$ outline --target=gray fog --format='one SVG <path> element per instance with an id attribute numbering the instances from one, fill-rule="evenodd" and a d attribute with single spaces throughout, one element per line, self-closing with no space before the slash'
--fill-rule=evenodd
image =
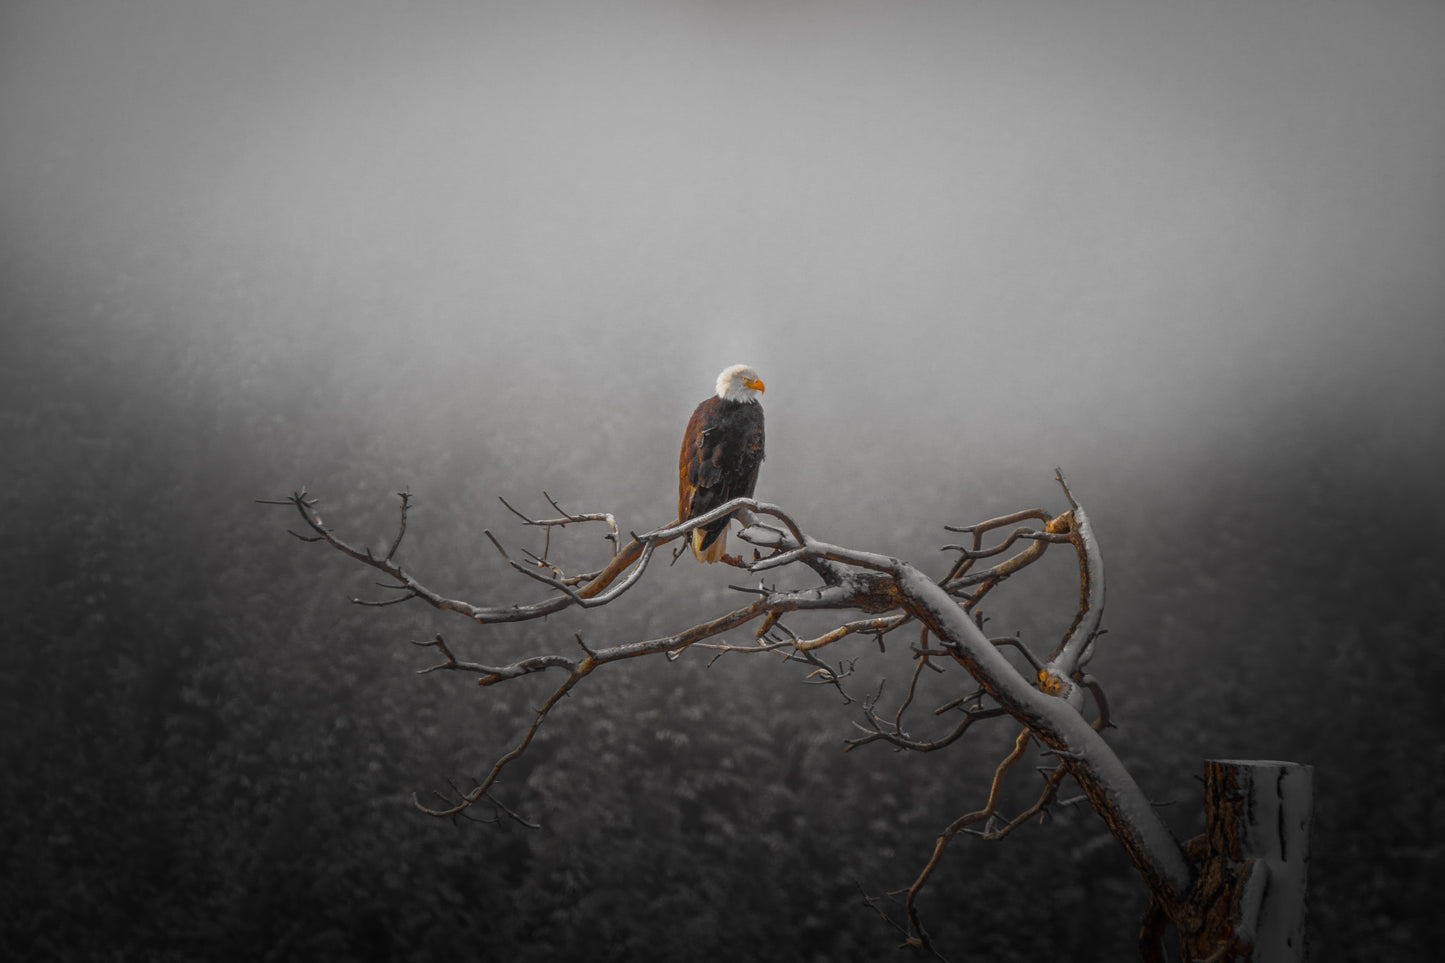
<path id="1" fill-rule="evenodd" d="M 750 361 L 768 381 L 773 483 L 786 486 L 786 458 L 840 465 L 872 453 L 937 476 L 992 462 L 1046 470 L 1099 452 L 1133 472 L 1294 431 L 1339 434 L 1343 458 L 1359 440 L 1439 428 L 1445 127 L 1442 8 L 1420 3 L 804 3 L 481 4 L 125 2 L 10 5 L 5 15 L 0 100 L 0 203 L 8 239 L 51 284 L 70 290 L 124 284 L 138 317 L 96 316 L 94 345 L 192 337 L 224 405 L 266 405 L 273 385 L 227 367 L 230 345 L 265 340 L 328 371 L 350 371 L 390 407 L 491 415 L 470 432 L 575 431 L 582 446 L 598 413 L 666 412 L 678 424 L 726 363 Z"/>
<path id="2" fill-rule="evenodd" d="M 0 694 L 3 836 L 19 841 L 0 875 L 0 955 L 45 959 L 71 928 L 113 954 L 163 959 L 359 958 L 368 924 L 437 959 L 476 939 L 429 899 L 434 865 L 457 870 L 459 903 L 514 906 L 498 945 L 550 961 L 595 944 L 594 925 L 632 925 L 646 866 L 684 864 L 753 902 L 750 925 L 785 901 L 756 876 L 743 832 L 699 858 L 692 817 L 750 825 L 751 787 L 698 804 L 667 793 L 718 760 L 837 805 L 838 839 L 792 834 L 779 877 L 834 869 L 817 917 L 842 946 L 894 935 L 859 909 L 840 854 L 868 860 L 874 892 L 905 883 L 961 793 L 952 760 L 910 770 L 835 752 L 847 711 L 753 665 L 705 673 L 687 660 L 617 672 L 608 693 L 555 725 L 573 736 L 600 718 L 641 760 L 628 772 L 559 734 L 520 801 L 565 826 L 574 798 L 631 816 L 636 779 L 663 814 L 631 843 L 576 835 L 441 837 L 408 807 L 416 785 L 470 771 L 525 713 L 525 697 L 418 679 L 409 639 L 445 629 L 475 648 L 542 645 L 543 628 L 618 641 L 714 614 L 731 576 L 685 561 L 659 574 L 656 594 L 521 633 L 471 636 L 429 611 L 348 607 L 370 581 L 285 536 L 283 510 L 253 504 L 310 485 L 327 520 L 358 544 L 390 538 L 400 487 L 417 494 L 405 561 L 439 589 L 485 603 L 515 594 L 481 529 L 524 543 L 495 497 L 541 512 L 544 488 L 574 511 L 614 511 L 637 532 L 673 519 L 678 439 L 722 367 L 745 361 L 766 381 L 768 452 L 756 494 L 786 507 L 813 536 L 934 566 L 953 525 L 1036 505 L 1061 510 L 1057 465 L 1090 512 L 1109 568 L 1110 632 L 1098 662 L 1121 725 L 1110 741 L 1160 798 L 1191 793 L 1201 757 L 1294 758 L 1319 767 L 1313 895 L 1318 959 L 1433 959 L 1445 861 L 1425 843 L 1440 797 L 1416 769 L 1430 753 L 1445 607 L 1437 500 L 1445 411 L 1445 4 L 1423 0 L 909 0 L 647 0 L 511 3 L 482 0 L 21 0 L 0 5 L 0 414 L 7 544 L 0 566 L 14 665 Z M 986 959 L 1048 959 L 1027 940 L 1131 949 L 1139 888 L 1123 864 L 1097 869 L 1080 824 L 1066 824 L 1068 860 L 1047 835 L 997 858 L 1037 868 L 1026 887 L 1064 901 L 1046 922 L 977 921 Z M 550 913 L 548 866 L 581 838 L 598 847 L 594 871 L 627 910 Z M 734 940 L 734 958 L 798 959 L 785 944 L 708 916 L 719 902 L 678 886 L 679 916 Z M 916 797 L 929 818 L 878 829 L 859 805 L 886 790 Z M 653 749 L 616 718 L 648 713 L 704 749 Z M 1020 609 L 1073 614 L 1068 558 L 1052 586 L 1020 594 Z M 963 902 L 992 877 L 972 849 L 938 891 Z M 106 798 L 115 826 L 37 800 Z M 274 933 L 288 906 L 319 919 L 309 938 Z M 86 912 L 141 906 L 92 926 L 70 927 L 75 894 Z M 756 743 L 714 724 L 730 710 L 760 726 Z M 1065 870 L 1117 882 L 1054 890 Z"/>

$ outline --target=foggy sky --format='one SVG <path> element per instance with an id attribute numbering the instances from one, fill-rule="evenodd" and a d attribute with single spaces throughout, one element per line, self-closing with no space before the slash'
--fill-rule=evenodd
<path id="1" fill-rule="evenodd" d="M 534 423 L 538 386 L 553 412 L 601 404 L 686 414 L 726 363 L 752 362 L 768 381 L 771 437 L 818 456 L 854 454 L 860 438 L 889 455 L 922 440 L 952 466 L 976 457 L 1065 460 L 1078 448 L 1159 461 L 1241 444 L 1266 445 L 1276 429 L 1365 435 L 1440 427 L 1438 378 L 1445 285 L 1445 6 L 1412 2 L 1028 3 L 246 3 L 130 0 L 10 4 L 0 18 L 0 210 L 8 252 L 60 291 L 127 288 L 166 319 L 150 326 L 100 310 L 96 345 L 186 332 L 212 347 L 217 398 L 241 391 L 226 367 L 226 346 L 246 331 L 364 380 L 401 408 L 491 411 L 495 431 Z"/>
<path id="2" fill-rule="evenodd" d="M 1437 858 L 1411 834 L 1434 812 L 1404 731 L 1430 732 L 1442 592 L 1437 482 L 1445 415 L 1445 5 L 1433 0 L 901 0 L 654 0 L 502 3 L 479 0 L 15 0 L 0 5 L 0 424 L 7 434 L 16 641 L 35 671 L 16 675 L 17 799 L 70 799 L 105 771 L 132 774 L 121 828 L 77 834 L 72 806 L 16 806 L 44 871 L 92 837 L 120 847 L 71 868 L 123 866 L 119 886 L 161 864 L 135 858 L 125 827 L 192 826 L 206 840 L 242 839 L 288 799 L 259 780 L 224 825 L 152 805 L 188 785 L 200 729 L 179 729 L 186 764 L 174 787 L 166 753 L 117 755 L 95 731 L 250 693 L 262 719 L 290 725 L 334 714 L 413 738 L 368 785 L 389 794 L 440 752 L 420 718 L 507 710 L 438 692 L 402 639 L 430 637 L 432 613 L 396 607 L 363 624 L 345 598 L 377 592 L 369 580 L 287 537 L 281 510 L 252 503 L 308 485 L 348 541 L 376 546 L 393 537 L 398 488 L 418 494 L 404 560 L 439 590 L 488 605 L 516 599 L 481 531 L 526 544 L 496 496 L 543 513 L 542 488 L 576 511 L 616 511 L 625 531 L 665 524 L 675 507 L 677 440 L 724 365 L 751 362 L 765 379 L 769 450 L 757 494 L 788 509 L 811 536 L 938 567 L 939 528 L 1039 504 L 1063 510 L 1052 470 L 1066 468 L 1110 564 L 1108 669 L 1120 756 L 1168 798 L 1203 754 L 1303 760 L 1319 768 L 1312 913 L 1325 947 L 1348 954 L 1351 937 L 1433 945 L 1425 896 Z M 685 563 L 653 571 L 658 591 L 587 616 L 587 639 L 644 639 L 715 614 L 730 576 Z M 990 613 L 1007 633 L 1073 610 L 1069 557 L 1060 577 Z M 328 721 L 273 773 L 308 794 L 307 751 L 353 768 Z M 250 725 L 225 744 L 220 776 L 254 754 Z M 467 641 L 488 654 L 543 643 L 497 631 Z M 62 873 L 34 893 L 105 893 Z M 491 739 L 495 723 L 467 715 L 457 740 Z M 106 709 L 81 727 L 59 691 Z M 190 874 L 231 865 L 199 849 Z M 192 903 L 165 898 L 157 928 Z M 195 800 L 231 785 L 207 773 Z M 152 735 L 124 732 L 117 745 L 149 746 Z M 334 853 L 311 868 L 339 879 Z M 1068 858 L 1087 870 L 1091 842 Z"/>

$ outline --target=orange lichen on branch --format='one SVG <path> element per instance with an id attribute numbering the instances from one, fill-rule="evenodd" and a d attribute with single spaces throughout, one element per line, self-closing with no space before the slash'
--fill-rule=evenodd
<path id="1" fill-rule="evenodd" d="M 1075 518 L 1073 511 L 1067 511 L 1047 521 L 1044 530 L 1050 534 L 1067 534 L 1073 531 Z"/>
<path id="2" fill-rule="evenodd" d="M 1037 674 L 1038 686 L 1041 691 L 1056 696 L 1065 696 L 1072 690 L 1073 684 L 1054 673 L 1046 667 L 1039 670 Z"/>

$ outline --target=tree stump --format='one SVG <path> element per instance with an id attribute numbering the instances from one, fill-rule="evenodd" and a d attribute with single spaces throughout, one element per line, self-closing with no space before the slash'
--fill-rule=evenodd
<path id="1" fill-rule="evenodd" d="M 1312 810 L 1312 768 L 1306 765 L 1275 761 L 1208 760 L 1205 765 L 1204 788 L 1206 831 L 1186 847 L 1199 872 L 1182 913 L 1176 918 L 1184 960 L 1254 963 L 1284 963 L 1306 958 L 1305 917 L 1309 827 Z"/>

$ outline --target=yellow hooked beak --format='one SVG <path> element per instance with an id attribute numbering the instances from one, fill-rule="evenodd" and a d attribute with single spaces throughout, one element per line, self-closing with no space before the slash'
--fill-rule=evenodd
<path id="1" fill-rule="evenodd" d="M 744 382 L 745 386 L 751 389 L 761 392 L 765 392 L 765 388 L 764 384 L 761 380 L 753 379 L 749 379 Z"/>

